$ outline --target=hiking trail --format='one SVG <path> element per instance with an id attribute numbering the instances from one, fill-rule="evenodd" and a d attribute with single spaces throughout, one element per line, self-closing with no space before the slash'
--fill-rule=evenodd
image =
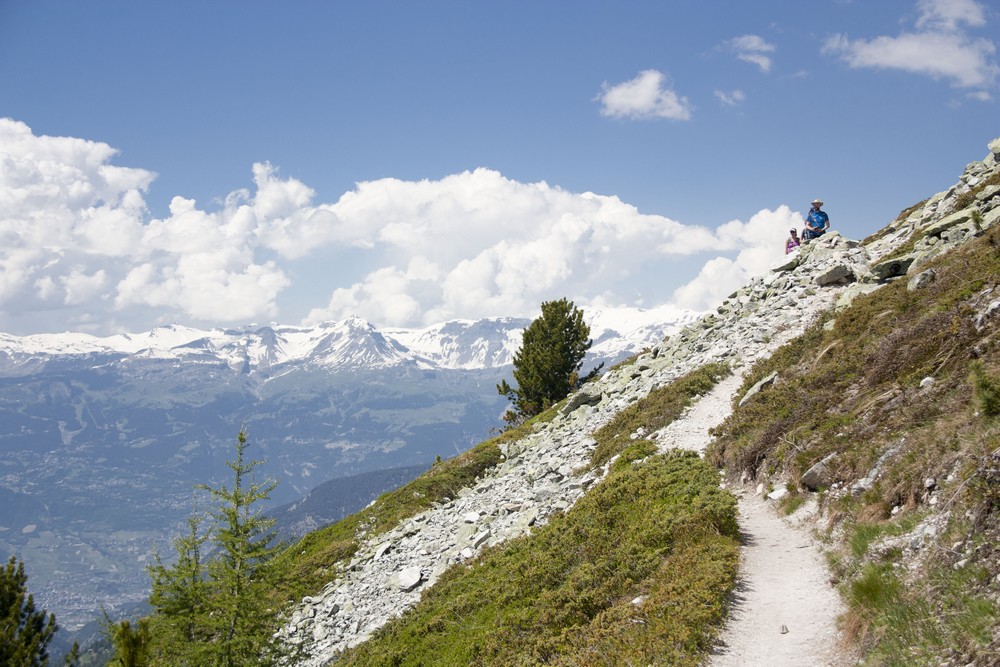
<path id="1" fill-rule="evenodd" d="M 815 511 L 815 501 L 809 503 L 795 514 L 801 520 L 794 522 L 778 515 L 773 503 L 751 489 L 733 489 L 739 499 L 738 518 L 741 534 L 740 566 L 736 588 L 730 601 L 729 617 L 708 662 L 709 667 L 782 667 L 821 666 L 838 667 L 852 663 L 839 641 L 836 619 L 845 610 L 840 597 L 829 581 L 829 572 L 819 545 L 802 518 Z M 725 379 L 688 409 L 680 418 L 657 433 L 655 438 L 662 449 L 679 448 L 703 453 L 710 441 L 708 430 L 719 424 L 730 414 L 733 397 L 744 379 L 739 372 Z"/>

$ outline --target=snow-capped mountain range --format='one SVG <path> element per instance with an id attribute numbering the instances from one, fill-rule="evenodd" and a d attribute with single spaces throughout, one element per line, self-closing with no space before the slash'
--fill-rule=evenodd
<path id="1" fill-rule="evenodd" d="M 271 325 L 250 325 L 237 329 L 204 330 L 178 325 L 161 326 L 147 332 L 99 337 L 83 333 L 66 333 L 17 336 L 0 333 L 0 355 L 6 355 L 8 364 L 0 364 L 0 373 L 17 373 L 14 369 L 41 356 L 132 355 L 148 358 L 196 359 L 209 354 L 248 374 L 294 362 L 307 362 L 327 367 L 381 368 L 414 361 L 421 367 L 458 370 L 496 368 L 511 364 L 529 320 L 521 318 L 498 318 L 478 320 L 456 320 L 420 329 L 388 328 L 380 330 L 361 318 L 353 317 L 337 322 L 326 322 L 310 327 Z M 617 308 L 588 311 L 586 317 L 594 344 L 590 351 L 592 359 L 614 361 L 658 342 L 674 330 L 693 321 L 699 314 L 669 306 L 648 310 Z M 35 364 L 28 364 L 23 369 L 30 370 Z"/>

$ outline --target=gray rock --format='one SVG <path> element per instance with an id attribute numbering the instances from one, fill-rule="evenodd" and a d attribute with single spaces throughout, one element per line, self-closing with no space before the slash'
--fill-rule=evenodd
<path id="1" fill-rule="evenodd" d="M 778 376 L 777 372 L 773 372 L 753 385 L 740 400 L 739 405 L 740 406 L 744 405 L 748 400 L 758 393 L 764 388 L 774 383 Z"/>
<path id="2" fill-rule="evenodd" d="M 862 295 L 867 294 L 880 288 L 880 285 L 867 283 L 852 283 L 843 290 L 838 299 L 834 308 L 835 312 L 840 312 L 848 308 L 854 301 L 858 297 Z"/>
<path id="3" fill-rule="evenodd" d="M 971 221 L 975 209 L 971 207 L 956 212 L 941 219 L 924 228 L 923 231 L 925 237 L 932 237 L 936 236 L 940 237 L 942 233 L 954 227 Z"/>
<path id="4" fill-rule="evenodd" d="M 832 453 L 809 468 L 801 477 L 800 482 L 803 486 L 810 490 L 814 491 L 824 487 L 829 486 L 832 480 L 832 472 L 830 468 L 830 463 L 837 457 L 837 453 Z"/>
<path id="5" fill-rule="evenodd" d="M 981 330 L 986 324 L 989 319 L 1000 312 L 1000 299 L 998 299 L 990 302 L 976 314 L 975 325 L 978 330 Z"/>
<path id="6" fill-rule="evenodd" d="M 397 577 L 397 584 L 400 590 L 407 592 L 411 591 L 420 585 L 423 579 L 420 566 L 411 566 L 400 571 Z"/>
<path id="7" fill-rule="evenodd" d="M 795 251 L 788 254 L 782 259 L 773 264 L 770 268 L 771 271 L 776 272 L 784 272 L 791 271 L 798 267 L 801 261 L 800 253 L 799 251 Z"/>
<path id="8" fill-rule="evenodd" d="M 561 414 L 565 416 L 573 412 L 584 405 L 596 405 L 602 401 L 602 394 L 601 389 L 598 383 L 589 383 L 582 386 L 579 391 L 570 396 L 566 405 L 561 409 Z"/>
<path id="9" fill-rule="evenodd" d="M 905 275 L 916 257 L 909 255 L 884 261 L 871 266 L 872 272 L 878 280 L 883 281 L 895 277 Z"/>
<path id="10" fill-rule="evenodd" d="M 491 536 L 491 532 L 488 528 L 476 534 L 472 539 L 472 544 L 473 548 L 477 548 L 487 541 Z"/>
<path id="11" fill-rule="evenodd" d="M 771 500 L 779 500 L 787 495 L 789 493 L 785 487 L 781 487 L 769 493 L 768 493 L 766 497 Z"/>
<path id="12" fill-rule="evenodd" d="M 1000 184 L 993 184 L 985 187 L 976 195 L 977 201 L 985 202 L 999 195 L 1000 195 Z"/>
<path id="13" fill-rule="evenodd" d="M 936 278 L 936 272 L 932 269 L 928 269 L 917 274 L 910 278 L 907 284 L 907 291 L 913 291 L 925 288 L 931 284 Z"/>
<path id="14" fill-rule="evenodd" d="M 971 220 L 969 222 L 959 225 L 954 226 L 941 234 L 941 238 L 947 245 L 954 246 L 963 243 L 975 235 L 979 232 L 979 226 L 975 221 Z"/>
<path id="15" fill-rule="evenodd" d="M 813 280 L 817 286 L 824 286 L 838 284 L 846 284 L 855 280 L 854 274 L 849 267 L 843 264 L 836 264 L 818 274 Z"/>
<path id="16" fill-rule="evenodd" d="M 983 215 L 983 218 L 980 224 L 981 229 L 988 229 L 1000 222 L 1000 206 L 998 206 Z"/>

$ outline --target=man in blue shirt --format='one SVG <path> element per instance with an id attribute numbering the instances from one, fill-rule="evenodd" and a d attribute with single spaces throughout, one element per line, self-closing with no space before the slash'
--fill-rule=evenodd
<path id="1" fill-rule="evenodd" d="M 806 217 L 806 223 L 802 237 L 803 241 L 808 241 L 823 235 L 829 227 L 829 217 L 821 208 L 825 202 L 817 199 L 811 202 L 812 207 Z"/>

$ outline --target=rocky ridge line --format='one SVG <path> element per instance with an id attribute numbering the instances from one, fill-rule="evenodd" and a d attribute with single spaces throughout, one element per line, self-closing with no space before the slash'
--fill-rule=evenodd
<path id="1" fill-rule="evenodd" d="M 421 591 L 432 585 L 447 568 L 473 558 L 481 548 L 529 533 L 532 526 L 543 524 L 552 513 L 566 510 L 606 473 L 606 469 L 583 472 L 595 444 L 590 434 L 635 400 L 708 362 L 728 362 L 739 378 L 756 361 L 802 333 L 824 310 L 845 308 L 855 298 L 901 276 L 911 275 L 911 289 L 920 289 L 915 270 L 932 257 L 966 241 L 1000 219 L 1000 186 L 981 186 L 999 172 L 1000 139 L 996 139 L 985 161 L 969 164 L 957 186 L 935 196 L 886 228 L 883 234 L 865 246 L 831 232 L 780 261 L 768 275 L 756 278 L 728 298 L 717 310 L 636 359 L 634 363 L 610 371 L 572 396 L 554 420 L 540 426 L 534 434 L 504 447 L 505 461 L 453 499 L 412 517 L 393 530 L 364 541 L 340 577 L 296 607 L 281 634 L 291 643 L 302 646 L 310 656 L 302 665 L 324 665 L 342 651 L 366 640 L 374 631 L 419 601 Z M 912 251 L 901 258 L 891 255 L 915 235 L 920 236 Z M 669 429 L 653 434 L 663 447 L 671 446 Z"/>

